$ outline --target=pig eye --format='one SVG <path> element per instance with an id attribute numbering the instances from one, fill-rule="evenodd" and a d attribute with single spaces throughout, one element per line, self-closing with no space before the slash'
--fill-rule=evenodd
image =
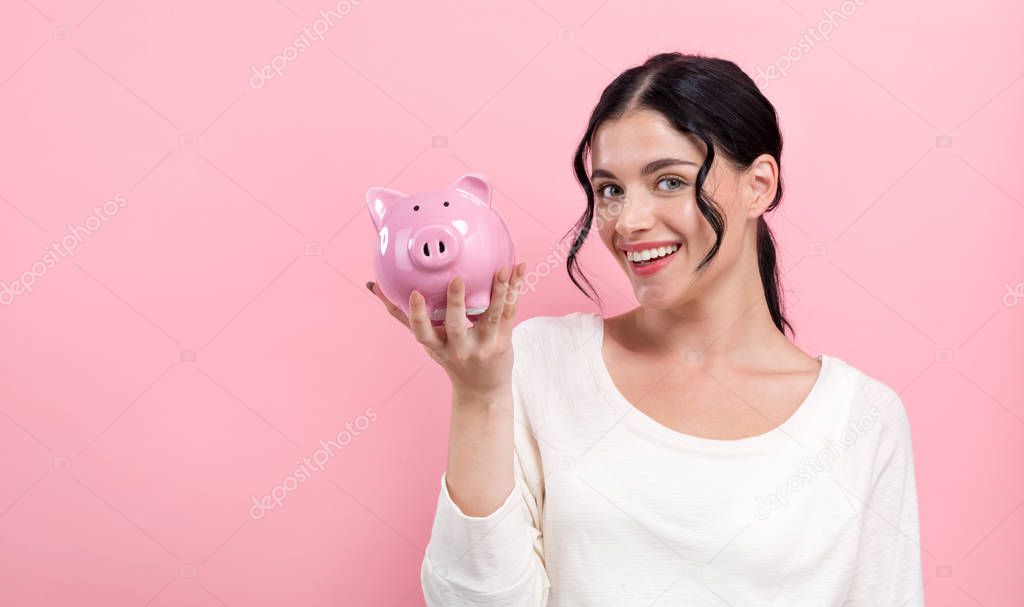
<path id="1" fill-rule="evenodd" d="M 414 211 L 418 211 L 420 207 L 418 206 L 420 205 L 415 205 L 413 208 Z"/>
<path id="2" fill-rule="evenodd" d="M 445 207 L 448 207 L 449 206 L 449 202 L 447 201 L 445 201 L 444 204 Z"/>

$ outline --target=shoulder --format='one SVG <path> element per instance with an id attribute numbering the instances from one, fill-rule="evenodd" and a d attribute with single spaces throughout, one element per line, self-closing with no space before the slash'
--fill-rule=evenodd
<path id="1" fill-rule="evenodd" d="M 890 421 L 890 425 L 909 426 L 909 418 L 900 393 L 891 386 L 868 372 L 842 359 L 832 356 L 831 360 L 836 377 L 836 388 L 848 397 L 850 416 L 873 413 Z"/>
<path id="2" fill-rule="evenodd" d="M 910 419 L 901 394 L 891 386 L 875 376 L 839 358 L 831 357 L 834 390 L 839 402 L 845 403 L 845 423 L 842 428 L 841 441 L 846 442 L 856 442 L 859 450 L 866 456 L 870 454 L 877 467 L 896 455 L 901 454 L 909 458 L 912 450 L 912 440 Z"/>
<path id="3" fill-rule="evenodd" d="M 535 316 L 521 321 L 512 330 L 512 342 L 517 351 L 526 351 L 540 348 L 550 350 L 561 347 L 578 348 L 581 336 L 587 335 L 589 327 L 593 326 L 594 318 L 593 313 L 577 312 L 572 312 L 562 315 L 547 315 Z"/>
<path id="4" fill-rule="evenodd" d="M 527 440 L 524 430 L 533 431 L 546 425 L 546 421 L 566 407 L 587 383 L 581 371 L 583 367 L 582 350 L 588 330 L 594 321 L 593 315 L 580 312 L 571 312 L 566 314 L 535 316 L 521 321 L 512 330 L 513 363 L 512 374 L 515 414 L 522 423 L 516 425 L 520 443 Z"/>
<path id="5" fill-rule="evenodd" d="M 588 352 L 585 348 L 591 343 L 597 319 L 593 313 L 571 312 L 563 315 L 536 316 L 522 321 L 513 328 L 511 340 L 514 353 L 513 376 L 524 386 L 531 386 L 537 389 L 551 390 L 558 386 L 566 386 L 579 378 Z"/>

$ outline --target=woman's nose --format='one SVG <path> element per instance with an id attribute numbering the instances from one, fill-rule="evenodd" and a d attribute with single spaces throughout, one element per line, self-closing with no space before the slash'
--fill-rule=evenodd
<path id="1" fill-rule="evenodd" d="M 633 232 L 645 230 L 651 228 L 653 224 L 653 215 L 649 205 L 640 197 L 635 197 L 632 199 L 626 199 L 623 203 L 620 213 L 616 221 L 616 231 L 621 235 L 625 236 Z"/>

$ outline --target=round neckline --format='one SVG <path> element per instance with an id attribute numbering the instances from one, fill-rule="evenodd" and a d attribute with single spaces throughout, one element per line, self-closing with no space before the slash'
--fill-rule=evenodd
<path id="1" fill-rule="evenodd" d="M 822 352 L 815 358 L 821 362 L 818 376 L 807 395 L 791 415 L 781 423 L 764 433 L 737 439 L 720 439 L 698 436 L 674 430 L 651 417 L 637 407 L 623 395 L 614 382 L 603 356 L 604 330 L 604 318 L 598 313 L 590 313 L 594 335 L 584 337 L 587 343 L 589 367 L 604 399 L 622 415 L 621 422 L 647 435 L 684 445 L 714 451 L 744 451 L 780 445 L 804 447 L 796 437 L 796 431 L 808 423 L 816 407 L 825 394 L 833 366 L 833 358 Z"/>

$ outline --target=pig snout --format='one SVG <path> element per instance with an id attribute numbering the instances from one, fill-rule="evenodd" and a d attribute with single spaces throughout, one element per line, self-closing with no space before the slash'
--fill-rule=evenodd
<path id="1" fill-rule="evenodd" d="M 410 257 L 413 264 L 423 270 L 432 271 L 444 268 L 452 264 L 458 259 L 461 248 L 461 235 L 451 227 L 444 225 L 429 225 L 418 229 L 413 238 L 410 252 Z"/>

